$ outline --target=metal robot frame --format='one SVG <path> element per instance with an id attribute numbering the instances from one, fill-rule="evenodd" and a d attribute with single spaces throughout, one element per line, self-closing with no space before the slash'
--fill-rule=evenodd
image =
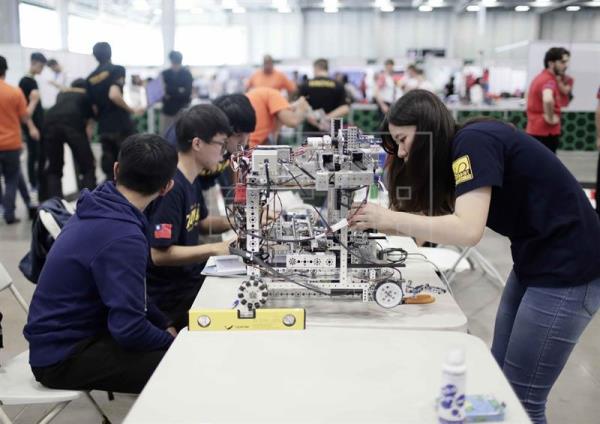
<path id="1" fill-rule="evenodd" d="M 403 278 L 400 271 L 408 254 L 402 249 L 387 249 L 382 246 L 385 236 L 368 231 L 349 230 L 347 218 L 353 202 L 367 202 L 370 190 L 379 183 L 381 171 L 380 159 L 381 141 L 372 136 L 364 135 L 355 127 L 343 128 L 342 119 L 332 121 L 330 134 L 319 137 L 308 137 L 303 145 L 293 148 L 289 146 L 261 146 L 232 158 L 232 166 L 238 175 L 232 210 L 228 210 L 228 218 L 238 235 L 237 246 L 231 248 L 232 253 L 242 256 L 247 264 L 247 280 L 240 286 L 238 294 L 238 308 L 242 314 L 251 315 L 254 310 L 266 306 L 269 298 L 275 297 L 338 296 L 359 297 L 364 302 L 374 301 L 385 309 L 401 305 L 406 294 L 415 294 L 424 290 L 443 292 L 443 290 L 429 285 L 414 286 Z M 286 212 L 278 194 L 282 190 L 298 190 L 306 196 L 319 192 L 326 193 L 327 216 L 313 206 L 301 211 Z"/>

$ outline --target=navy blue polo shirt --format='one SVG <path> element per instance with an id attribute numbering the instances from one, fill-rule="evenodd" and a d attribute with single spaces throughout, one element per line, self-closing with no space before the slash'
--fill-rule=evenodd
<path id="1" fill-rule="evenodd" d="M 148 236 L 150 246 L 154 248 L 166 248 L 172 245 L 185 246 L 194 246 L 198 244 L 200 222 L 208 216 L 208 212 L 203 197 L 202 193 L 197 184 L 191 184 L 178 168 L 174 178 L 174 186 L 166 195 L 157 199 L 145 210 L 145 214 L 149 221 Z M 200 287 L 203 280 L 201 272 L 205 264 L 199 263 L 181 266 L 157 266 L 151 263 L 147 275 L 147 293 L 159 308 L 166 310 L 176 306 L 189 290 Z"/>
<path id="2" fill-rule="evenodd" d="M 458 132 L 452 144 L 453 169 L 456 185 L 456 197 L 481 187 L 492 186 L 492 193 L 487 226 L 510 239 L 515 274 L 521 283 L 532 286 L 571 285 L 584 284 L 600 276 L 600 221 L 576 179 L 553 153 L 535 139 L 509 125 L 495 121 L 486 121 L 469 125 Z"/>

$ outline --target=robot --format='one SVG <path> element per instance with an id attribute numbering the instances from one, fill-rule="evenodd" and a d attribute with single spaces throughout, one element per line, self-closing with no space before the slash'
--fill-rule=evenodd
<path id="1" fill-rule="evenodd" d="M 385 236 L 369 231 L 356 231 L 348 228 L 348 219 L 353 204 L 368 202 L 369 191 L 377 187 L 382 169 L 380 140 L 372 136 L 364 135 L 355 127 L 343 128 L 342 119 L 332 121 L 330 134 L 320 137 L 308 137 L 303 145 L 293 148 L 289 146 L 261 146 L 232 158 L 232 166 L 237 176 L 233 205 L 228 211 L 228 218 L 238 236 L 236 245 L 231 247 L 231 253 L 241 256 L 247 265 L 247 279 L 239 286 L 237 307 L 242 315 L 251 315 L 257 309 L 267 306 L 270 298 L 282 297 L 333 296 L 356 297 L 365 302 L 375 302 L 383 308 L 392 308 L 402 304 L 406 295 L 413 295 L 425 290 L 444 292 L 428 285 L 414 286 L 403 278 L 400 270 L 403 266 L 408 253 L 401 249 L 386 249 L 382 246 Z M 326 195 L 326 212 L 321 212 L 315 205 L 301 211 L 286 212 L 278 194 L 282 190 L 298 190 L 306 197 L 312 194 Z"/>

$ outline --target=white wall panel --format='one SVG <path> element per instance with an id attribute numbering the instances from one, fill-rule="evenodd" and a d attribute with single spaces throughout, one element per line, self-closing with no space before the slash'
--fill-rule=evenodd
<path id="1" fill-rule="evenodd" d="M 448 48 L 448 38 L 451 13 L 444 11 L 440 11 L 432 13 L 424 13 L 413 11 L 399 10 L 393 13 L 382 14 L 380 22 L 382 35 L 381 39 L 383 40 L 380 46 L 380 58 L 391 57 L 404 57 L 408 49 L 415 48 L 419 49 L 424 48 Z"/>
<path id="2" fill-rule="evenodd" d="M 542 39 L 547 40 L 554 40 L 568 42 L 600 42 L 600 11 L 596 10 L 586 9 L 576 13 L 561 11 L 543 15 L 542 20 Z"/>
<path id="3" fill-rule="evenodd" d="M 368 11 L 343 11 L 333 14 L 327 14 L 313 10 L 304 12 L 304 30 L 303 34 L 305 46 L 305 54 L 307 59 L 314 59 L 318 57 L 324 57 L 332 59 L 339 58 L 368 58 L 376 56 L 375 13 Z"/>
<path id="4" fill-rule="evenodd" d="M 249 58 L 251 63 L 262 63 L 262 57 L 266 54 L 270 54 L 277 59 L 295 59 L 302 56 L 301 48 L 302 46 L 302 14 L 298 13 L 283 14 L 264 11 L 266 12 L 255 12 L 243 14 L 232 15 L 231 23 L 237 25 L 246 25 L 249 39 Z"/>

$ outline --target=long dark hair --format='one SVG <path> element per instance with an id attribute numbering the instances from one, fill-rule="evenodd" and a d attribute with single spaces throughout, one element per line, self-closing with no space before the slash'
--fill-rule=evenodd
<path id="1" fill-rule="evenodd" d="M 441 215 L 451 213 L 454 207 L 454 179 L 451 167 L 451 143 L 457 130 L 457 126 L 450 112 L 436 95 L 426 90 L 412 90 L 399 99 L 390 109 L 382 123 L 381 130 L 387 133 L 383 138 L 383 149 L 392 156 L 387 167 L 387 183 L 389 191 L 390 207 L 397 210 L 435 215 Z M 409 154 L 409 159 L 405 161 L 397 156 L 397 145 L 389 134 L 388 124 L 399 126 L 416 126 L 416 133 Z"/>

